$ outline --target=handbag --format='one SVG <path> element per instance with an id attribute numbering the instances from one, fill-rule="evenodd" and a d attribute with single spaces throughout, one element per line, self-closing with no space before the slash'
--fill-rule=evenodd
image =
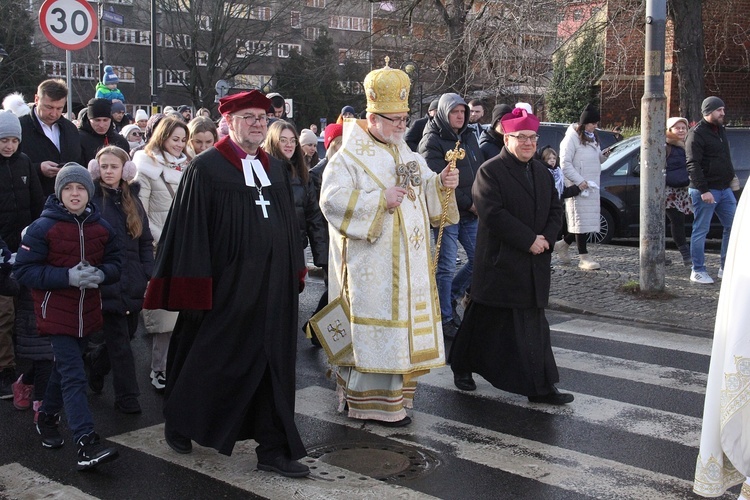
<path id="1" fill-rule="evenodd" d="M 321 310 L 310 318 L 308 325 L 319 340 L 328 357 L 330 364 L 341 364 L 343 358 L 352 352 L 351 324 L 347 280 L 346 251 L 346 237 L 344 241 L 342 256 L 342 284 L 340 294 Z"/>

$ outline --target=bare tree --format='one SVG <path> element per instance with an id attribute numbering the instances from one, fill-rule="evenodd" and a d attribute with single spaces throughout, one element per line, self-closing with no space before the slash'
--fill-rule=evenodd
<path id="1" fill-rule="evenodd" d="M 674 31 L 674 60 L 673 67 L 678 80 L 679 96 L 679 115 L 693 120 L 700 116 L 700 109 L 704 86 L 704 65 L 705 55 L 703 37 L 702 0 L 668 0 L 668 16 L 672 23 Z"/>

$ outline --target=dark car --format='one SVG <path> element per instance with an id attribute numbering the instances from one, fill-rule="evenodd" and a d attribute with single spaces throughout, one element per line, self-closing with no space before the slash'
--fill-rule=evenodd
<path id="1" fill-rule="evenodd" d="M 630 237 L 639 235 L 640 209 L 640 136 L 634 136 L 611 146 L 609 157 L 602 165 L 600 198 L 601 206 L 601 231 L 593 235 L 590 241 L 608 243 L 614 237 Z M 739 196 L 750 175 L 750 128 L 727 128 L 726 132 L 736 173 L 740 181 L 740 190 L 735 194 Z M 710 235 L 720 235 L 721 226 L 715 216 Z M 692 225 L 692 215 L 688 220 L 688 224 Z"/>
<path id="2" fill-rule="evenodd" d="M 570 124 L 545 122 L 541 122 L 537 133 L 539 137 L 537 144 L 540 149 L 547 146 L 552 146 L 559 154 L 560 150 L 560 145 Z M 597 134 L 601 143 L 601 148 L 605 149 L 611 146 L 621 140 L 622 136 L 615 132 L 601 129 L 597 129 Z"/>

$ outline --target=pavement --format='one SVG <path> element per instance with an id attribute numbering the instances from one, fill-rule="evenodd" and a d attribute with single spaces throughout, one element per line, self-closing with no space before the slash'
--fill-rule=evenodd
<path id="1" fill-rule="evenodd" d="M 594 271 L 585 271 L 578 268 L 578 258 L 574 247 L 569 251 L 573 262 L 569 265 L 560 264 L 555 254 L 552 261 L 552 278 L 549 309 L 595 315 L 603 318 L 659 325 L 676 329 L 709 333 L 713 331 L 721 281 L 717 279 L 720 258 L 718 254 L 706 254 L 706 266 L 715 283 L 711 285 L 698 284 L 690 281 L 690 267 L 682 265 L 682 258 L 677 250 L 666 250 L 666 258 L 672 261 L 671 265 L 665 266 L 665 293 L 653 298 L 627 292 L 621 288 L 628 283 L 639 283 L 640 275 L 639 248 L 617 245 L 589 245 L 589 252 L 593 259 L 600 263 L 602 269 Z"/>

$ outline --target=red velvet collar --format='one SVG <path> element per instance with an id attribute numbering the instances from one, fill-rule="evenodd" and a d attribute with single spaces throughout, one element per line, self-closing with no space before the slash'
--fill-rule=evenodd
<path id="1" fill-rule="evenodd" d="M 229 136 L 225 136 L 214 145 L 221 155 L 241 172 L 243 172 L 241 158 L 238 153 L 242 150 L 230 138 Z M 268 156 L 264 150 L 259 147 L 257 151 L 256 157 L 261 163 L 266 171 L 267 173 L 270 168 L 270 164 Z"/>

